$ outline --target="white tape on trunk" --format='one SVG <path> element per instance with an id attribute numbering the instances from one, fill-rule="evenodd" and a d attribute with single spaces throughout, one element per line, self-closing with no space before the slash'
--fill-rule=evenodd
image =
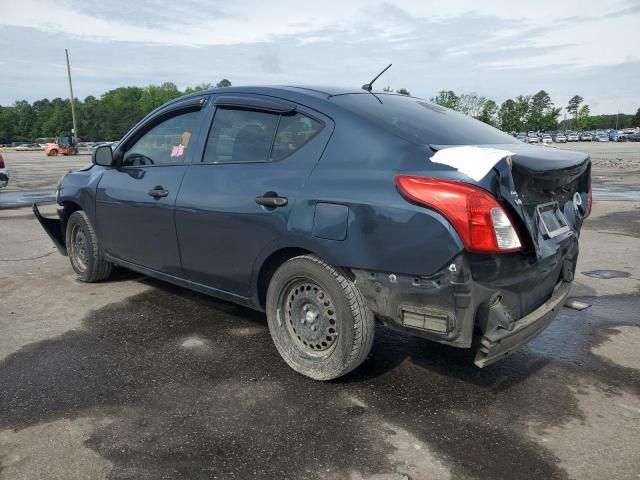
<path id="1" fill-rule="evenodd" d="M 460 146 L 458 147 L 445 148 L 436 152 L 430 159 L 433 163 L 438 163 L 450 166 L 470 177 L 476 181 L 480 181 L 502 159 L 516 154 L 507 150 L 491 148 L 487 148 L 472 146 Z"/>

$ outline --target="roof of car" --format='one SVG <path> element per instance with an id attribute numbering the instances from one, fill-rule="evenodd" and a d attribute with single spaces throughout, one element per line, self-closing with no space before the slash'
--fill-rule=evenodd
<path id="1" fill-rule="evenodd" d="M 363 90 L 355 88 L 323 86 L 270 86 L 266 85 L 262 86 L 255 85 L 251 86 L 235 86 L 210 89 L 196 92 L 180 97 L 182 99 L 195 96 L 226 93 L 251 93 L 274 94 L 278 93 L 283 94 L 291 94 L 306 95 L 318 98 L 327 98 L 338 95 L 368 93 Z"/>

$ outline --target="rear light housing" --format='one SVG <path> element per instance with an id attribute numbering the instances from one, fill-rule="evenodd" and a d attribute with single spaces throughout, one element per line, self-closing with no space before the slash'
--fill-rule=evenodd
<path id="1" fill-rule="evenodd" d="M 590 185 L 588 195 L 588 204 L 586 212 L 584 216 L 584 218 L 586 218 L 590 216 L 592 210 L 593 198 L 592 192 L 592 188 Z"/>
<path id="2" fill-rule="evenodd" d="M 454 227 L 461 239 L 466 250 L 475 253 L 504 253 L 520 251 L 522 247 L 519 237 L 507 213 L 499 203 L 496 198 L 484 189 L 465 183 L 449 180 L 412 176 L 401 175 L 396 177 L 396 186 L 403 197 L 413 202 L 430 208 L 442 214 Z"/>
<path id="3" fill-rule="evenodd" d="M 2 156 L 0 153 L 0 168 L 5 168 L 5 164 Z"/>

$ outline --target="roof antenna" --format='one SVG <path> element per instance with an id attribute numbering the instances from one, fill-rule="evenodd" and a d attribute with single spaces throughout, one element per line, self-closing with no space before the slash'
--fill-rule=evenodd
<path id="1" fill-rule="evenodd" d="M 371 93 L 374 82 L 392 66 L 392 64 L 390 64 L 385 68 L 375 77 L 368 83 L 363 85 L 361 89 L 365 90 Z"/>

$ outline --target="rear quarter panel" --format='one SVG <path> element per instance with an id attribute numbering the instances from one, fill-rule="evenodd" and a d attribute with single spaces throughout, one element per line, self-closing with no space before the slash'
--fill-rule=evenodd
<path id="1" fill-rule="evenodd" d="M 434 170 L 434 165 L 427 160 L 433 153 L 428 147 L 414 145 L 367 122 L 349 116 L 335 119 L 336 129 L 323 155 L 308 179 L 289 221 L 289 236 L 280 240 L 281 245 L 270 245 L 270 251 L 288 245 L 312 250 L 333 265 L 362 269 L 416 275 L 429 275 L 438 271 L 463 249 L 457 234 L 448 222 L 437 212 L 409 203 L 398 192 L 395 185 L 395 176 L 400 173 L 428 175 L 456 179 L 459 174 L 450 170 Z M 326 228 L 317 228 L 317 203 L 341 205 L 348 208 L 346 234 L 343 239 L 336 233 L 335 239 L 322 238 Z M 339 228 L 332 226 L 332 230 L 338 232 Z"/>

